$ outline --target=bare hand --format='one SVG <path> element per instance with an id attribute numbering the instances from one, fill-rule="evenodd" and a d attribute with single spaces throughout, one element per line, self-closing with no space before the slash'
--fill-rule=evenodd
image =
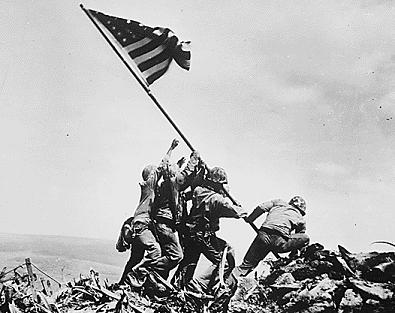
<path id="1" fill-rule="evenodd" d="M 183 157 L 177 161 L 177 165 L 181 168 L 186 161 L 186 159 L 187 158 Z"/>
<path id="2" fill-rule="evenodd" d="M 200 159 L 200 154 L 197 150 L 194 150 L 193 152 L 192 150 L 191 157 L 192 158 Z"/>
<path id="3" fill-rule="evenodd" d="M 172 139 L 174 140 L 172 141 L 170 149 L 172 149 L 172 150 L 176 148 L 178 146 L 179 142 L 180 141 L 176 139 Z"/>
<path id="4" fill-rule="evenodd" d="M 247 219 L 248 213 L 246 212 L 244 212 L 239 215 L 239 216 L 245 220 Z"/>

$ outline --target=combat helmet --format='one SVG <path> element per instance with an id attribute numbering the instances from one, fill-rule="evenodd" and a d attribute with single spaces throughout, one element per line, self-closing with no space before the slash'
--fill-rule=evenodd
<path id="1" fill-rule="evenodd" d="M 152 172 L 157 170 L 157 166 L 155 165 L 150 164 L 150 165 L 145 166 L 142 172 L 142 176 L 144 182 L 145 181 L 149 178 L 149 176 Z"/>
<path id="2" fill-rule="evenodd" d="M 294 196 L 289 202 L 289 204 L 295 207 L 304 215 L 306 214 L 306 203 L 304 199 L 302 197 L 298 196 Z"/>
<path id="3" fill-rule="evenodd" d="M 227 184 L 228 182 L 227 175 L 224 169 L 220 167 L 214 167 L 209 170 L 209 172 L 208 179 L 214 182 L 223 184 Z"/>

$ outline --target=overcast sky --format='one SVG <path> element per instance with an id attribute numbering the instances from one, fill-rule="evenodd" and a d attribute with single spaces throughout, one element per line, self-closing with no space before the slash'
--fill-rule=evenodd
<path id="1" fill-rule="evenodd" d="M 333 249 L 340 244 L 353 251 L 365 251 L 381 247 L 369 245 L 376 240 L 394 241 L 395 163 L 395 7 L 391 1 L 123 1 L 87 1 L 83 5 L 107 14 L 137 20 L 147 25 L 169 27 L 183 40 L 192 40 L 192 62 L 190 72 L 183 71 L 174 63 L 168 73 L 152 85 L 153 92 L 209 166 L 222 166 L 227 170 L 232 194 L 249 210 L 264 201 L 277 198 L 288 200 L 294 195 L 302 195 L 307 201 L 307 228 L 312 240 Z M 146 164 L 159 162 L 173 138 L 180 138 L 161 114 L 81 10 L 77 1 L 26 1 L 4 0 L 0 2 L 0 162 L 0 232 L 48 234 L 116 239 L 123 220 L 132 214 L 138 202 L 141 170 Z M 255 234 L 243 221 L 225 221 L 220 234 L 236 247 L 239 258 L 244 254 Z M 173 159 L 191 153 L 182 141 Z"/>

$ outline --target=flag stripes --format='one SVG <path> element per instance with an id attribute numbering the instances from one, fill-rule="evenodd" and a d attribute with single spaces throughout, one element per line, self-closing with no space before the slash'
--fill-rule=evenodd
<path id="1" fill-rule="evenodd" d="M 158 27 L 153 28 L 143 25 L 138 22 L 134 21 L 106 15 L 98 11 L 88 10 L 91 16 L 108 30 L 121 48 L 125 51 L 137 66 L 140 72 L 141 77 L 149 84 L 151 84 L 165 73 L 168 69 L 173 58 L 179 66 L 187 70 L 190 68 L 190 59 L 189 42 L 180 42 L 170 29 Z"/>

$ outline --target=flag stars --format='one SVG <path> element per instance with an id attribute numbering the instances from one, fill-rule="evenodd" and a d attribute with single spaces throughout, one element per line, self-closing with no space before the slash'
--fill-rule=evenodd
<path id="1" fill-rule="evenodd" d="M 119 32 L 117 34 L 118 36 L 122 36 L 120 35 L 123 33 Z"/>
<path id="2" fill-rule="evenodd" d="M 122 41 L 125 42 L 127 41 L 126 38 L 123 38 Z"/>

